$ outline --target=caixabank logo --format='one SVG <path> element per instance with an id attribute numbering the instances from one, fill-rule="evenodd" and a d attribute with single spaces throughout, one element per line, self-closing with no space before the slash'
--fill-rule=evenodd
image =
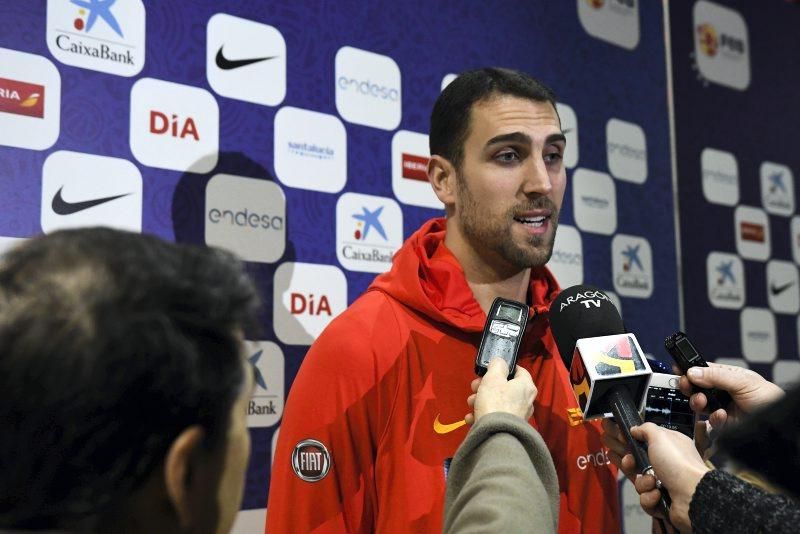
<path id="1" fill-rule="evenodd" d="M 737 11 L 706 0 L 698 0 L 693 7 L 693 23 L 695 38 L 695 57 L 700 75 L 709 81 L 740 90 L 746 90 L 750 83 L 750 67 L 748 30 L 744 19 Z"/>
<path id="2" fill-rule="evenodd" d="M 0 145 L 40 150 L 47 149 L 55 143 L 59 135 L 60 127 L 61 79 L 58 71 L 51 61 L 41 56 L 0 48 Z"/>
<path id="3" fill-rule="evenodd" d="M 619 234 L 612 239 L 612 262 L 614 290 L 622 296 L 641 298 L 649 298 L 653 291 L 653 274 L 652 251 L 649 241 L 641 237 Z"/>
<path id="4" fill-rule="evenodd" d="M 268 341 L 249 341 L 245 343 L 247 359 L 252 368 L 254 383 L 253 395 L 247 406 L 247 423 L 249 427 L 269 427 L 275 425 L 282 416 L 284 404 L 284 356 L 280 348 L 275 343 Z"/>
<path id="5" fill-rule="evenodd" d="M 766 161 L 760 165 L 760 179 L 762 204 L 767 212 L 775 215 L 790 216 L 794 214 L 795 210 L 795 204 L 794 183 L 793 174 L 790 168 L 784 165 L 777 163 Z"/>
<path id="6" fill-rule="evenodd" d="M 273 312 L 275 333 L 279 340 L 286 344 L 295 345 L 310 345 L 333 319 L 347 307 L 347 282 L 343 272 L 337 267 L 330 265 L 313 264 L 296 262 L 285 262 L 277 268 L 274 277 L 274 289 Z"/>
<path id="7" fill-rule="evenodd" d="M 286 203 L 283 191 L 277 184 L 266 180 L 223 174 L 217 174 L 209 180 L 206 188 L 205 231 L 205 242 L 209 245 L 216 246 L 230 250 L 246 261 L 265 263 L 277 262 L 284 253 L 286 238 Z"/>
<path id="8" fill-rule="evenodd" d="M 390 270 L 393 254 L 402 246 L 403 236 L 403 220 L 401 208 L 393 199 L 354 193 L 345 193 L 338 200 L 336 210 L 336 235 L 337 257 L 341 265 L 351 271 L 380 273 Z"/>
<path id="9" fill-rule="evenodd" d="M 122 76 L 134 76 L 142 70 L 145 60 L 145 9 L 141 0 L 47 0 L 47 45 L 52 55 L 59 61 L 65 64 Z"/>
<path id="10" fill-rule="evenodd" d="M 730 309 L 741 309 L 745 303 L 745 284 L 743 263 L 740 257 L 734 254 L 714 251 L 709 254 L 706 262 L 708 299 L 715 308 Z"/>
<path id="11" fill-rule="evenodd" d="M 587 33 L 596 38 L 627 49 L 634 49 L 638 45 L 640 37 L 639 8 L 639 0 L 577 0 L 578 15 L 581 24 Z"/>
<path id="12" fill-rule="evenodd" d="M 142 177 L 136 166 L 128 160 L 68 151 L 58 151 L 49 155 L 43 166 L 42 183 L 41 228 L 46 234 L 61 229 L 94 226 L 107 226 L 135 232 L 141 232 L 142 216 Z"/>
<path id="13" fill-rule="evenodd" d="M 276 176 L 283 184 L 292 187 L 329 193 L 336 193 L 344 189 L 347 179 L 347 140 L 345 127 L 339 117 L 309 110 L 287 106 L 280 109 L 275 116 L 274 125 L 275 138 L 274 145 L 274 161 Z"/>

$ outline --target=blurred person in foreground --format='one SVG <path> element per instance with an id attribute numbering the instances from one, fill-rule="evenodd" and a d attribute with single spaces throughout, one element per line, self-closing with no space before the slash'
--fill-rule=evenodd
<path id="1" fill-rule="evenodd" d="M 252 391 L 252 371 L 243 351 L 243 334 L 254 322 L 256 292 L 236 259 L 223 251 L 168 243 L 154 237 L 101 228 L 60 231 L 32 239 L 5 254 L 0 261 L 0 527 L 6 531 L 50 530 L 77 533 L 228 533 L 240 506 L 250 445 L 245 408 Z"/>
<path id="2" fill-rule="evenodd" d="M 468 403 L 474 410 L 464 418 L 471 427 L 466 438 L 457 451 L 450 466 L 445 504 L 444 534 L 523 532 L 541 534 L 553 534 L 558 528 L 559 496 L 557 475 L 550 454 L 542 437 L 528 422 L 534 411 L 533 405 L 537 390 L 530 375 L 524 368 L 517 366 L 514 378 L 508 381 L 508 365 L 503 359 L 495 358 L 490 363 L 486 374 L 472 382 L 473 394 L 468 397 Z"/>
<path id="3" fill-rule="evenodd" d="M 669 492 L 672 500 L 669 520 L 679 532 L 713 533 L 796 532 L 800 521 L 800 508 L 794 497 L 770 493 L 728 472 L 709 467 L 691 439 L 680 433 L 648 423 L 632 429 L 633 437 L 648 444 L 649 457 L 658 479 Z M 797 411 L 800 406 L 800 390 L 795 390 L 785 397 L 782 389 L 750 370 L 732 366 L 712 364 L 707 368 L 693 367 L 680 380 L 680 389 L 690 397 L 690 405 L 695 411 L 704 412 L 708 401 L 704 393 L 693 393 L 693 386 L 722 389 L 730 393 L 732 400 L 729 406 L 711 413 L 707 423 L 718 436 L 719 449 L 734 459 L 793 492 L 796 498 L 800 474 L 797 433 L 800 428 Z M 611 450 L 610 459 L 634 482 L 643 509 L 655 517 L 663 517 L 658 506 L 659 495 L 655 478 L 649 475 L 639 475 L 625 439 L 616 424 L 606 421 L 604 440 Z M 781 446 L 780 436 L 773 435 L 775 430 L 791 436 L 790 444 Z"/>

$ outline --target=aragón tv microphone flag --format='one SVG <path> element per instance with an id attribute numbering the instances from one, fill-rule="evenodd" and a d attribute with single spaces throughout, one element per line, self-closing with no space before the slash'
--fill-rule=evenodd
<path id="1" fill-rule="evenodd" d="M 635 458 L 639 472 L 643 474 L 653 474 L 645 446 L 631 437 L 630 428 L 643 423 L 640 413 L 643 408 L 652 372 L 635 337 L 631 333 L 626 333 L 617 309 L 603 292 L 591 286 L 579 285 L 565 289 L 551 304 L 550 309 L 552 331 L 565 365 L 570 371 L 570 381 L 586 420 L 613 416 L 624 434 Z M 668 518 L 670 500 L 666 491 L 662 490 L 661 508 Z"/>

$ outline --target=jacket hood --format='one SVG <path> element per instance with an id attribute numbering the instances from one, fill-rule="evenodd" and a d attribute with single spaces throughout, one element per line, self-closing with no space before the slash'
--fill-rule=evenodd
<path id="1" fill-rule="evenodd" d="M 486 315 L 475 298 L 467 282 L 462 268 L 457 259 L 445 245 L 446 219 L 436 218 L 425 223 L 422 227 L 409 237 L 395 255 L 391 270 L 378 276 L 367 290 L 375 290 L 384 292 L 413 310 L 435 321 L 448 324 L 467 332 L 483 331 Z M 560 292 L 558 283 L 546 267 L 532 269 L 530 286 L 531 308 L 531 318 L 547 316 L 550 304 Z"/>

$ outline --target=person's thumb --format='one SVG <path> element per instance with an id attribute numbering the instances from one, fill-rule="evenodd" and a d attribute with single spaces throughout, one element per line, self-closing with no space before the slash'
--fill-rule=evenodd
<path id="1" fill-rule="evenodd" d="M 490 360 L 484 380 L 487 378 L 492 379 L 507 379 L 509 372 L 508 363 L 500 357 L 495 357 Z"/>
<path id="2" fill-rule="evenodd" d="M 638 441 L 649 443 L 652 438 L 656 432 L 660 431 L 660 427 L 652 423 L 648 422 L 641 425 L 636 426 L 631 429 L 631 435 Z"/>
<path id="3" fill-rule="evenodd" d="M 708 367 L 693 367 L 687 370 L 687 378 L 695 385 L 706 388 L 712 387 L 725 390 L 731 393 L 735 393 L 743 389 L 747 386 L 747 377 L 745 373 L 731 368 L 720 366 L 712 366 Z"/>

